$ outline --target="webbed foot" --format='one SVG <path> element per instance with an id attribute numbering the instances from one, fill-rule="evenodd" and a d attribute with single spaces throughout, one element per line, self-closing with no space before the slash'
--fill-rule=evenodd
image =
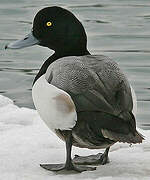
<path id="1" fill-rule="evenodd" d="M 68 166 L 67 166 L 64 164 L 40 164 L 41 167 L 45 169 L 50 171 L 54 171 L 56 172 L 60 171 L 64 172 L 70 170 L 68 171 L 73 171 L 81 173 L 81 172 L 86 171 L 91 171 L 96 170 L 96 167 L 88 167 L 80 165 L 76 165 L 72 164 Z"/>
<path id="2" fill-rule="evenodd" d="M 84 165 L 91 165 L 95 164 L 96 165 L 100 163 L 99 161 L 102 154 L 101 153 L 97 153 L 99 154 L 86 156 L 81 156 L 75 155 L 74 159 L 73 157 L 73 161 L 75 164 Z"/>
<path id="3" fill-rule="evenodd" d="M 73 157 L 73 162 L 74 164 L 83 165 L 103 165 L 107 163 L 109 163 L 108 153 L 109 149 L 110 148 L 106 149 L 104 153 L 103 154 L 101 153 L 95 154 L 97 155 L 82 156 L 75 155 L 74 159 Z"/>

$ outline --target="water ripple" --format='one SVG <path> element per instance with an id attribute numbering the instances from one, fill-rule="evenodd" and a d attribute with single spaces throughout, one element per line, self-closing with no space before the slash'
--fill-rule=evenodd
<path id="1" fill-rule="evenodd" d="M 101 4 L 90 4 L 86 5 L 82 4 L 84 5 L 78 5 L 68 6 L 68 8 L 88 8 L 97 7 L 95 8 L 105 7 L 109 5 Z"/>
<path id="2" fill-rule="evenodd" d="M 93 20 L 87 19 L 83 21 L 85 21 L 85 22 L 98 23 L 110 23 L 105 21 L 99 20 Z"/>
<path id="3" fill-rule="evenodd" d="M 107 50 L 102 50 L 100 51 L 107 52 L 113 52 L 117 53 L 115 52 L 129 53 L 150 53 L 150 50 L 135 50 L 137 49 L 130 50 L 132 49 L 124 50 L 119 50 L 121 49 L 117 50 L 118 49 L 114 50 L 109 49 Z"/>

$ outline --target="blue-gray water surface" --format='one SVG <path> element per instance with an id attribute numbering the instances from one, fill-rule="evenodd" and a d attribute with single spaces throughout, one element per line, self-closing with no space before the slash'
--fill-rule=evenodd
<path id="1" fill-rule="evenodd" d="M 104 54 L 114 59 L 120 66 L 126 74 L 136 93 L 138 100 L 138 109 L 137 120 L 138 126 L 146 129 L 150 129 L 150 74 L 150 2 L 146 0 L 139 1 L 139 0 L 92 0 L 94 1 L 86 0 L 60 0 L 62 1 L 54 0 L 32 0 L 28 1 L 24 0 L 0 0 L 0 94 L 4 95 L 12 99 L 15 103 L 21 107 L 23 106 L 27 107 L 34 108 L 31 95 L 32 82 L 41 65 L 53 52 L 49 49 L 37 46 L 18 50 L 4 50 L 5 45 L 10 42 L 23 37 L 30 32 L 32 25 L 32 21 L 37 11 L 44 7 L 56 5 L 66 8 L 74 13 L 78 17 L 85 27 L 88 37 L 88 48 L 92 54 Z"/>

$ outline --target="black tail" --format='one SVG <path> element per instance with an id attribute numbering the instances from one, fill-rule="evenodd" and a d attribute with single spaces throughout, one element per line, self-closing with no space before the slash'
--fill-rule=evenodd
<path id="1" fill-rule="evenodd" d="M 133 112 L 125 112 L 121 113 L 117 116 L 103 112 L 96 111 L 94 112 L 82 112 L 78 113 L 78 120 L 81 121 L 81 120 L 85 122 L 85 120 L 91 129 L 92 129 L 96 136 L 99 136 L 101 132 L 101 134 L 106 138 L 115 141 L 131 143 L 135 144 L 136 143 L 142 143 L 142 142 L 144 139 L 143 135 L 140 134 L 136 129 L 136 124 L 134 116 L 132 113 Z"/>
<path id="2" fill-rule="evenodd" d="M 142 135 L 138 132 L 136 131 L 134 136 L 132 133 L 124 134 L 117 133 L 109 130 L 104 129 L 100 130 L 102 131 L 102 133 L 105 138 L 110 138 L 108 139 L 112 140 L 125 143 L 129 143 L 133 144 L 131 143 L 135 144 L 138 143 L 142 143 L 142 142 L 144 139 L 143 135 Z"/>

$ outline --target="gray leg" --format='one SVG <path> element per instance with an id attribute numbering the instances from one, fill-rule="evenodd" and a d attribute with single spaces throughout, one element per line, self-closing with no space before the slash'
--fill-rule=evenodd
<path id="1" fill-rule="evenodd" d="M 108 147 L 103 154 L 101 153 L 95 154 L 97 155 L 82 156 L 75 155 L 74 159 L 73 157 L 73 161 L 75 164 L 86 165 L 103 165 L 109 162 L 108 154 L 110 147 Z"/>
<path id="2" fill-rule="evenodd" d="M 106 148 L 105 152 L 101 155 L 100 160 L 100 164 L 103 165 L 107 163 L 109 163 L 108 153 L 110 148 L 109 146 L 108 148 Z"/>
<path id="3" fill-rule="evenodd" d="M 66 162 L 65 164 L 41 164 L 40 166 L 45 169 L 47 170 L 54 171 L 69 170 L 73 170 L 77 172 L 90 171 L 94 170 L 97 168 L 95 167 L 88 167 L 79 165 L 75 165 L 72 161 L 71 157 L 72 141 L 72 135 L 71 131 L 67 131 L 66 144 L 66 151 L 67 155 Z"/>

